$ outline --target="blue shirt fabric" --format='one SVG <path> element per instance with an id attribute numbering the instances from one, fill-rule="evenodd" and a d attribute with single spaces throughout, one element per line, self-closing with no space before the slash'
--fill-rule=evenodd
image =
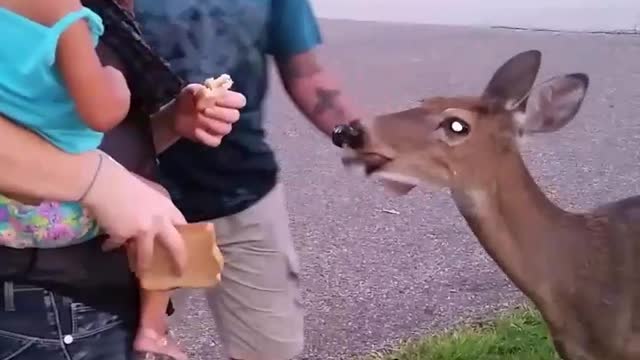
<path id="1" fill-rule="evenodd" d="M 247 96 L 247 104 L 232 131 L 216 149 L 182 139 L 160 156 L 160 170 L 172 197 L 189 221 L 198 221 L 226 216 L 244 210 L 262 198 L 276 183 L 279 170 L 272 150 L 265 140 L 263 102 L 267 88 L 268 58 L 273 57 L 283 58 L 310 50 L 321 43 L 321 34 L 310 4 L 305 0 L 135 0 L 136 17 L 144 37 L 156 51 L 168 61 L 176 73 L 189 82 L 201 82 L 207 78 L 225 73 L 230 74 L 234 82 L 233 89 Z"/>
<path id="2" fill-rule="evenodd" d="M 65 86 L 55 63 L 56 51 L 59 37 L 67 28 L 77 21 L 86 20 L 89 25 L 95 46 L 104 30 L 102 20 L 97 14 L 86 8 L 67 14 L 52 26 L 43 25 L 5 8 L 0 8 L 0 34 L 2 34 L 2 45 L 0 49 L 0 113 L 39 134 L 59 148 L 70 153 L 77 153 L 95 149 L 101 143 L 103 134 L 90 129 L 82 120 L 76 110 L 75 104 Z"/>

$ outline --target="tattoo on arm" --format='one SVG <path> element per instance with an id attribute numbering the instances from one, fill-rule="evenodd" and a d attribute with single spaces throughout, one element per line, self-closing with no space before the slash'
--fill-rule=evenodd
<path id="1" fill-rule="evenodd" d="M 321 116 L 330 111 L 334 112 L 333 116 L 341 117 L 345 117 L 344 110 L 340 105 L 336 103 L 341 94 L 339 90 L 333 89 L 317 88 L 316 91 L 317 100 L 317 104 L 313 107 L 312 112 L 313 116 Z"/>
<path id="2" fill-rule="evenodd" d="M 304 112 L 307 118 L 326 134 L 330 134 L 335 125 L 348 122 L 351 112 L 344 102 L 343 95 L 339 88 L 318 62 L 313 50 L 305 53 L 286 58 L 277 59 L 277 64 L 285 87 L 300 110 Z"/>

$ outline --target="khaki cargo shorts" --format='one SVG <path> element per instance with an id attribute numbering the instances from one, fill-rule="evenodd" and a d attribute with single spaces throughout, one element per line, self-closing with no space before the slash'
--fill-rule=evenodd
<path id="1" fill-rule="evenodd" d="M 250 360 L 288 360 L 301 353 L 303 346 L 303 316 L 298 275 L 299 263 L 290 232 L 283 187 L 280 183 L 270 193 L 252 207 L 238 214 L 214 220 L 218 243 L 225 259 L 221 284 L 205 293 L 228 357 L 235 359 Z M 179 290 L 172 296 L 176 309 L 176 315 L 180 316 L 184 309 L 188 290 Z"/>

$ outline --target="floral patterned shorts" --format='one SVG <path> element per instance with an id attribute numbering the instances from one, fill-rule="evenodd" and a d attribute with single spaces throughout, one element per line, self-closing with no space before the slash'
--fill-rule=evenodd
<path id="1" fill-rule="evenodd" d="M 54 248 L 67 246 L 87 241 L 98 235 L 100 230 L 96 222 L 80 204 L 75 202 L 56 202 L 46 201 L 36 205 L 27 205 L 0 194 L 0 245 L 15 248 Z"/>

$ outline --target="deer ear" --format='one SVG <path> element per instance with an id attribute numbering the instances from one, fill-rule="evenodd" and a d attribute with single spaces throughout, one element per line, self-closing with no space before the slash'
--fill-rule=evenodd
<path id="1" fill-rule="evenodd" d="M 494 74 L 488 84 L 483 93 L 483 98 L 499 102 L 509 110 L 513 110 L 523 103 L 523 99 L 527 96 L 533 85 L 537 76 L 541 63 L 541 52 L 537 50 L 529 50 L 516 55 L 503 64 Z"/>
<path id="2" fill-rule="evenodd" d="M 589 79 L 586 74 L 578 73 L 559 76 L 555 77 L 535 87 L 531 92 L 527 101 L 524 120 L 522 127 L 525 133 L 553 132 L 563 127 L 573 119 L 579 110 L 587 91 L 589 84 Z"/>

